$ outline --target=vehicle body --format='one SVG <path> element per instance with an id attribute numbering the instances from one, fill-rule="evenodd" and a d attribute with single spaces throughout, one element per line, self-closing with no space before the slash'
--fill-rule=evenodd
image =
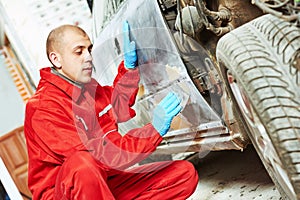
<path id="1" fill-rule="evenodd" d="M 111 1 L 102 0 L 93 2 L 94 39 L 93 57 L 96 70 L 95 78 L 102 84 L 111 84 L 112 78 L 116 73 L 118 64 L 122 59 L 122 22 L 127 19 L 131 27 L 131 38 L 137 43 L 138 61 L 141 77 L 140 89 L 134 108 L 138 115 L 128 122 L 120 124 L 120 130 L 124 132 L 135 127 L 141 126 L 151 121 L 151 113 L 156 104 L 170 91 L 177 93 L 182 100 L 183 111 L 173 120 L 170 130 L 155 153 L 160 154 L 171 154 L 189 152 L 198 152 L 205 153 L 210 151 L 231 149 L 242 150 L 250 143 L 254 145 L 267 170 L 283 196 L 290 199 L 300 199 L 300 170 L 298 166 L 300 161 L 300 89 L 300 51 L 299 5 L 297 1 L 254 1 L 254 6 L 250 1 L 240 0 L 191 1 L 183 0 L 145 0 Z"/>

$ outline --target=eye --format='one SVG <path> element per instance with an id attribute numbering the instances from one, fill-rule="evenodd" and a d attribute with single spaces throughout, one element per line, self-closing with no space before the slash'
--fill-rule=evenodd
<path id="1" fill-rule="evenodd" d="M 93 46 L 91 45 L 88 49 L 89 53 L 93 52 L 92 51 Z"/>
<path id="2" fill-rule="evenodd" d="M 76 51 L 75 52 L 76 55 L 81 55 L 82 53 L 82 51 L 80 50 L 78 50 Z"/>

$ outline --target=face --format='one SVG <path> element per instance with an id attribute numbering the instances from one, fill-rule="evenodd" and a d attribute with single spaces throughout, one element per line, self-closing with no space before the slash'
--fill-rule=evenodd
<path id="1" fill-rule="evenodd" d="M 92 48 L 91 42 L 88 36 L 76 31 L 68 30 L 65 34 L 63 38 L 62 48 L 58 52 L 60 53 L 53 53 L 56 54 L 51 56 L 55 58 L 56 64 L 54 64 L 58 67 L 58 71 L 72 80 L 81 83 L 87 83 L 91 81 L 92 72 L 93 68 L 91 52 Z"/>

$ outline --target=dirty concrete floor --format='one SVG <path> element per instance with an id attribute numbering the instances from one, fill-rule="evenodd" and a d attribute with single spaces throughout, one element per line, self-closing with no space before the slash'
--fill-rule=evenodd
<path id="1" fill-rule="evenodd" d="M 277 200 L 281 199 L 280 195 L 267 173 L 253 147 L 250 145 L 243 152 L 232 150 L 234 151 L 229 151 L 211 152 L 204 156 L 200 155 L 195 156 L 191 161 L 195 164 L 199 174 L 199 183 L 195 193 L 187 200 Z"/>

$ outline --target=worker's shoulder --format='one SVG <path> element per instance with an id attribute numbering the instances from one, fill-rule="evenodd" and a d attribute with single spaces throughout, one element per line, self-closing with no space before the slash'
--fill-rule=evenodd
<path id="1" fill-rule="evenodd" d="M 28 101 L 26 106 L 28 107 L 35 108 L 48 108 L 55 107 L 56 105 L 60 105 L 65 101 L 62 99 L 66 98 L 66 94 L 62 91 L 60 90 L 56 87 L 51 84 L 47 83 L 46 84 L 40 85 L 38 87 L 35 93 Z"/>

